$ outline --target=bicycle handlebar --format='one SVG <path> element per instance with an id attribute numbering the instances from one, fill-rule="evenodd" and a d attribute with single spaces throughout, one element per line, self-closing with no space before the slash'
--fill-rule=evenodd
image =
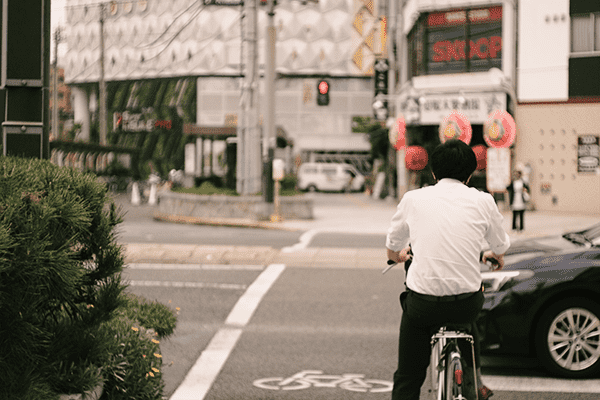
<path id="1" fill-rule="evenodd" d="M 497 259 L 490 257 L 489 256 L 486 260 L 485 264 L 489 264 L 492 267 L 496 267 L 499 265 L 499 261 Z M 388 266 L 382 271 L 382 275 L 383 274 L 387 273 L 390 269 L 399 264 L 392 260 L 387 260 L 387 264 Z M 483 256 L 484 252 L 482 251 L 480 254 L 479 261 L 483 263 Z"/>
<path id="2" fill-rule="evenodd" d="M 382 274 L 385 274 L 387 272 L 397 264 L 396 262 L 392 260 L 388 260 L 387 262 L 388 266 L 382 272 Z"/>

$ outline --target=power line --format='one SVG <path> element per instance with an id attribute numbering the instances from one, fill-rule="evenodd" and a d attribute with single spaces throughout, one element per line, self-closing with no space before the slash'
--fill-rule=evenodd
<path id="1" fill-rule="evenodd" d="M 166 51 L 169 46 L 181 33 L 185 28 L 191 24 L 194 20 L 204 9 L 205 8 L 201 8 L 196 11 L 196 14 L 191 17 L 190 18 L 171 38 L 165 46 L 155 55 L 148 59 L 148 61 L 152 60 L 156 58 L 161 55 L 164 51 Z"/>
<path id="2" fill-rule="evenodd" d="M 177 20 L 191 9 L 200 3 L 193 2 L 190 6 L 176 16 L 160 35 L 152 42 L 148 44 L 141 46 L 142 47 L 151 47 L 161 38 L 162 38 L 175 23 Z M 184 28 L 189 25 L 189 20 L 184 26 Z M 180 29 L 175 35 L 178 35 L 181 31 Z M 194 18 L 196 17 L 192 17 L 192 19 Z"/>

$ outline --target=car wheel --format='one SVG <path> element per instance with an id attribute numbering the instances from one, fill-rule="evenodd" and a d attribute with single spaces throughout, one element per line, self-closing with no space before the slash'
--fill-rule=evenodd
<path id="1" fill-rule="evenodd" d="M 600 304 L 585 298 L 569 298 L 554 304 L 547 309 L 541 317 L 535 339 L 536 347 L 538 356 L 543 365 L 552 373 L 569 378 L 586 378 L 597 375 L 600 371 Z"/>
<path id="2" fill-rule="evenodd" d="M 313 184 L 312 184 L 307 187 L 307 191 L 313 193 L 317 191 L 317 187 Z"/>

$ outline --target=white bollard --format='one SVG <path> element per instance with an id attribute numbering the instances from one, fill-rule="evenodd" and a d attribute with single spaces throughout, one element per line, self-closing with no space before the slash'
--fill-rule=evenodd
<path id="1" fill-rule="evenodd" d="M 148 203 L 150 205 L 155 205 L 157 202 L 157 184 L 155 183 L 151 183 L 151 185 Z"/>
<path id="2" fill-rule="evenodd" d="M 131 204 L 136 206 L 140 205 L 141 201 L 140 195 L 139 186 L 137 182 L 133 182 L 132 186 L 131 203 Z"/>

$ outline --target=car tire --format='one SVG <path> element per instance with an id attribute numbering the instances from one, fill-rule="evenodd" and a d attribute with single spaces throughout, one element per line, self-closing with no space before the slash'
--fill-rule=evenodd
<path id="1" fill-rule="evenodd" d="M 317 187 L 313 184 L 312 184 L 308 186 L 307 189 L 308 192 L 313 193 L 317 191 Z"/>
<path id="2" fill-rule="evenodd" d="M 548 307 L 540 318 L 535 337 L 535 344 L 538 357 L 544 367 L 553 374 L 572 379 L 594 377 L 600 373 L 600 304 L 585 298 L 578 297 L 565 299 Z"/>

